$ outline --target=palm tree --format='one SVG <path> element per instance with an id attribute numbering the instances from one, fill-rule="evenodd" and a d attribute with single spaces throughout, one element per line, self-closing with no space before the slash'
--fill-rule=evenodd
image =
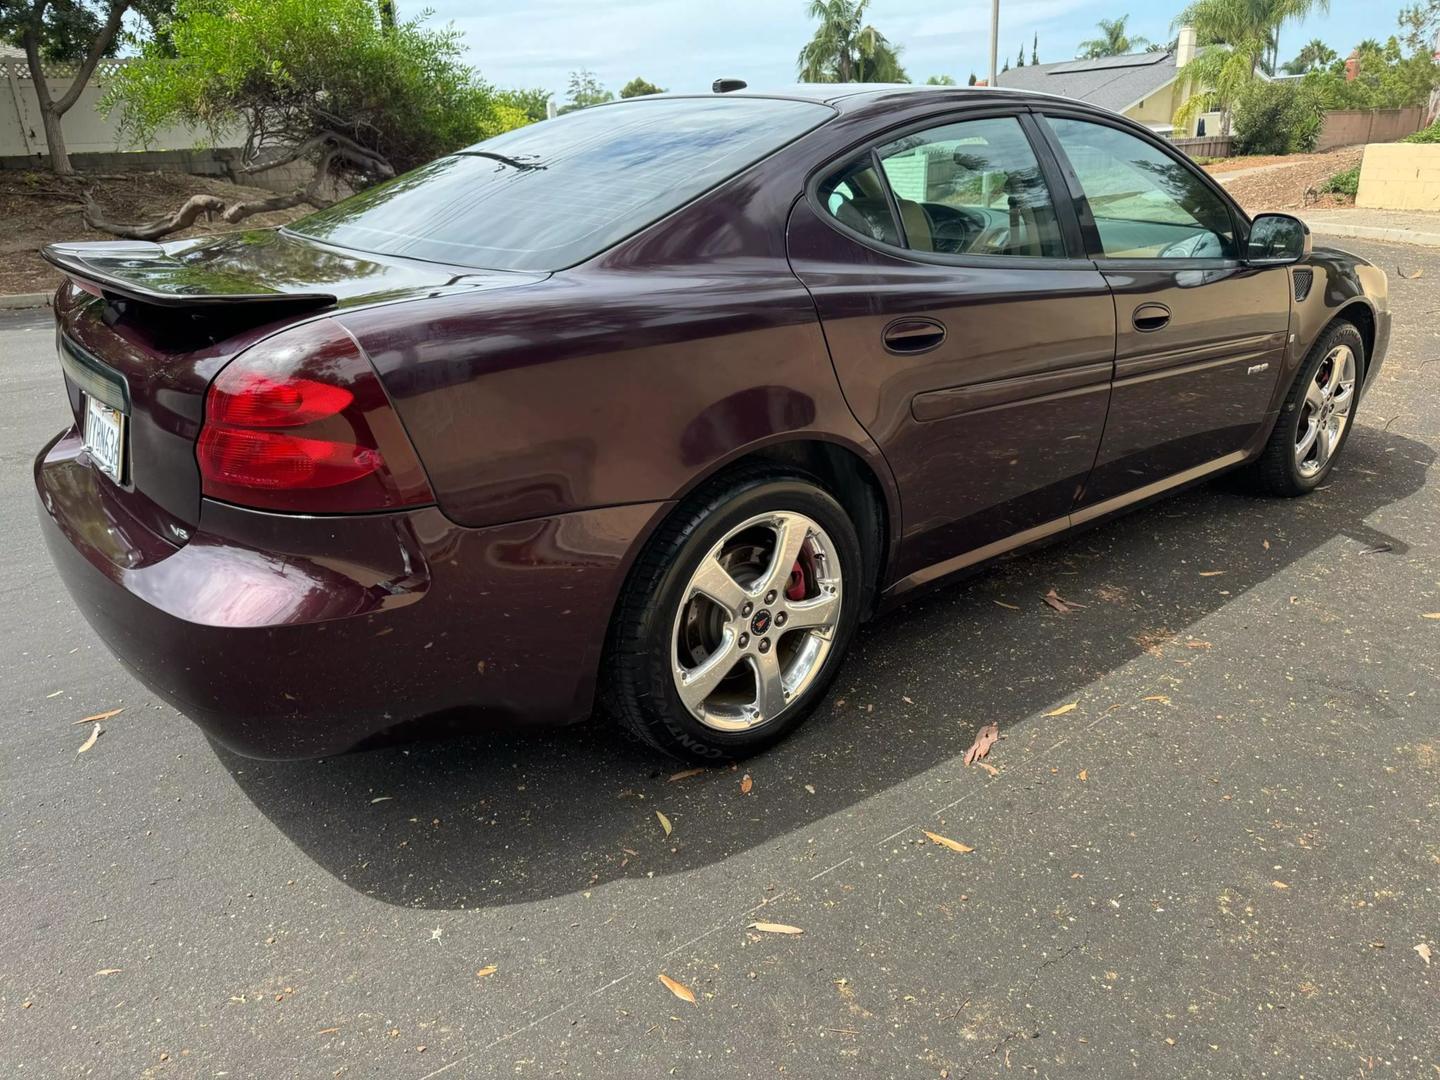
<path id="1" fill-rule="evenodd" d="M 1317 38 L 1307 43 L 1297 54 L 1294 59 L 1283 65 L 1283 70 L 1292 75 L 1299 75 L 1314 70 L 1325 70 L 1338 58 L 1338 54 L 1321 40 Z"/>
<path id="2" fill-rule="evenodd" d="M 797 63 L 799 78 L 801 82 L 910 82 L 899 61 L 900 47 L 889 42 L 882 33 L 863 21 L 869 0 L 810 0 L 807 10 L 810 16 L 821 21 L 812 38 L 800 52 Z"/>
<path id="3" fill-rule="evenodd" d="M 1229 109 L 1242 91 L 1264 71 L 1273 70 L 1273 58 L 1280 29 L 1287 22 L 1303 18 L 1313 10 L 1328 12 L 1329 0 L 1194 0 L 1177 17 L 1173 26 L 1193 26 L 1202 49 L 1185 69 L 1189 94 L 1174 116 L 1176 127 L 1187 127 L 1198 113 L 1215 109 L 1225 111 L 1221 135 L 1229 132 Z"/>
<path id="4" fill-rule="evenodd" d="M 1079 45 L 1079 59 L 1089 59 L 1126 55 L 1142 51 L 1149 45 L 1148 39 L 1141 36 L 1130 37 L 1126 33 L 1128 14 L 1113 20 L 1102 19 L 1097 25 L 1102 35 L 1098 38 L 1082 41 Z"/>

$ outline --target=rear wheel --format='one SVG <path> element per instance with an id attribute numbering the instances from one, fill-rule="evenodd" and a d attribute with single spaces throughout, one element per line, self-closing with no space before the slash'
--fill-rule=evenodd
<path id="1" fill-rule="evenodd" d="M 1264 452 L 1255 465 L 1255 475 L 1264 489 L 1279 496 L 1298 496 L 1313 490 L 1328 476 L 1350 432 L 1358 392 L 1362 382 L 1365 360 L 1364 340 L 1354 325 L 1347 322 L 1337 322 L 1320 337 L 1308 356 L 1292 386 Z"/>
<path id="2" fill-rule="evenodd" d="M 606 700 L 622 722 L 646 743 L 678 757 L 704 762 L 741 757 L 773 744 L 800 724 L 819 702 L 834 675 L 858 618 L 863 560 L 855 528 L 843 508 L 812 479 L 757 468 L 683 505 L 651 542 L 632 574 L 617 617 L 606 667 Z"/>

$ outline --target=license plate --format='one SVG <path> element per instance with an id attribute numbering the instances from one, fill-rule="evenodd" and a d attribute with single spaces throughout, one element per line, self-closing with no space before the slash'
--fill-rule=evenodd
<path id="1" fill-rule="evenodd" d="M 95 464 L 116 483 L 120 483 L 123 473 L 125 445 L 125 417 L 123 413 L 92 397 L 87 396 L 83 438 L 84 447 Z"/>

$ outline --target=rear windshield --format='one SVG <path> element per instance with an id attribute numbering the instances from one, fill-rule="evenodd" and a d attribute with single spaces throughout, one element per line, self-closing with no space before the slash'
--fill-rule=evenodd
<path id="1" fill-rule="evenodd" d="M 294 223 L 290 231 L 356 250 L 485 268 L 534 271 L 555 270 L 583 261 L 666 214 L 832 116 L 829 107 L 801 101 L 720 97 L 645 100 L 582 110 L 507 133 L 428 164 Z"/>

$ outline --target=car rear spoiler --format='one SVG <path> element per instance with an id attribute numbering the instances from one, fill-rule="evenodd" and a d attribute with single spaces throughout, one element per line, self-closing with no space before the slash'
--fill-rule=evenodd
<path id="1" fill-rule="evenodd" d="M 84 290 L 109 299 L 120 298 L 164 308 L 232 309 L 240 305 L 264 305 L 268 308 L 284 307 L 287 312 L 335 305 L 336 294 L 311 291 L 282 291 L 260 285 L 237 274 L 186 263 L 168 253 L 161 244 L 145 241 L 94 242 L 49 244 L 42 249 L 42 256 Z"/>

